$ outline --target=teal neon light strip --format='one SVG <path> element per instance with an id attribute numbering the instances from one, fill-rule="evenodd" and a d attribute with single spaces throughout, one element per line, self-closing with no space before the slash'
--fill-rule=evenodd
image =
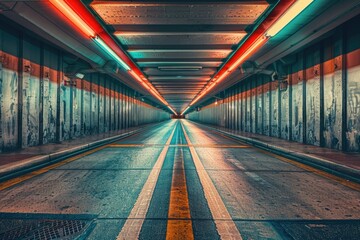
<path id="1" fill-rule="evenodd" d="M 95 43 L 99 46 L 106 52 L 117 62 L 124 68 L 128 71 L 131 70 L 129 66 L 111 49 L 98 37 L 94 37 L 93 39 Z"/>

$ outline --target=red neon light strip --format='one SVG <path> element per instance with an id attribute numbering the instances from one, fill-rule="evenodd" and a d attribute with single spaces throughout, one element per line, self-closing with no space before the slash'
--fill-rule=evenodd
<path id="1" fill-rule="evenodd" d="M 238 66 L 243 60 L 257 49 L 264 45 L 267 39 L 261 40 L 265 35 L 266 30 L 273 24 L 275 23 L 277 19 L 281 17 L 281 15 L 285 13 L 288 8 L 291 7 L 295 0 L 281 0 L 274 8 L 271 12 L 266 18 L 241 46 L 233 55 L 223 66 L 215 75 L 212 80 L 216 79 L 216 83 L 221 81 L 227 76 L 229 72 Z M 197 102 L 200 99 L 215 86 L 214 81 L 210 81 L 206 87 L 197 95 L 189 105 L 190 106 Z M 182 112 L 185 113 L 185 111 Z"/>
<path id="2" fill-rule="evenodd" d="M 83 19 L 79 18 L 78 17 L 76 12 L 65 2 L 61 0 L 49 0 L 53 5 L 58 7 L 60 11 L 64 14 L 65 17 L 73 23 L 74 23 L 75 26 L 85 34 L 90 37 L 95 37 L 96 35 L 95 31 L 90 27 L 87 24 Z"/>
<path id="3" fill-rule="evenodd" d="M 144 85 L 155 97 L 167 106 L 172 111 L 176 114 L 166 101 L 145 77 L 141 70 L 137 66 L 132 60 L 132 59 L 127 56 L 124 51 L 106 31 L 96 19 L 88 10 L 83 4 L 80 0 L 49 0 L 61 11 L 65 11 L 70 12 L 71 15 L 77 14 L 81 19 L 81 20 L 72 17 L 68 19 L 74 24 L 83 32 L 89 36 L 90 38 L 96 35 L 99 37 L 131 68 L 130 73 L 133 77 Z"/>

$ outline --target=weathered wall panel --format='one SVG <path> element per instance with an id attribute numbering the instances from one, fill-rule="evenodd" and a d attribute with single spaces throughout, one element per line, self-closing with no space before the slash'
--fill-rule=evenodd
<path id="1" fill-rule="evenodd" d="M 294 65 L 292 71 L 293 72 L 290 77 L 290 86 L 292 89 L 292 95 L 291 99 L 292 103 L 292 140 L 295 141 L 299 142 L 303 142 L 303 95 L 304 81 L 303 70 L 301 69 L 302 63 L 302 59 L 299 55 L 297 61 Z"/>
<path id="2" fill-rule="evenodd" d="M 99 80 L 99 96 L 98 94 L 99 102 L 99 113 L 98 111 L 99 117 L 99 133 L 103 133 L 105 130 L 105 119 L 106 109 L 105 92 L 105 88 L 104 86 L 105 82 L 103 77 L 100 77 Z"/>
<path id="3" fill-rule="evenodd" d="M 306 136 L 306 143 L 314 145 L 320 146 L 320 63 L 319 65 L 320 57 L 320 53 L 319 49 L 314 49 L 316 50 L 310 49 L 306 56 L 306 105 L 306 127 L 307 131 Z"/>
<path id="4" fill-rule="evenodd" d="M 92 135 L 93 134 L 99 133 L 99 87 L 98 83 L 99 79 L 98 74 L 95 74 L 91 76 L 91 131 L 90 129 Z"/>
<path id="5" fill-rule="evenodd" d="M 22 34 L 15 28 L 10 28 L 0 25 L 0 152 L 55 142 L 86 135 L 99 133 L 99 125 L 101 132 L 115 130 L 122 126 L 121 118 L 122 114 L 121 103 L 127 103 L 126 116 L 124 126 L 135 125 L 165 120 L 170 118 L 170 114 L 134 98 L 138 94 L 121 83 L 104 74 L 96 73 L 87 74 L 83 80 L 74 77 L 74 57 L 38 39 Z M 132 93 L 131 97 L 121 98 L 119 92 Z"/>
<path id="6" fill-rule="evenodd" d="M 57 53 L 52 49 L 44 48 L 44 60 L 43 75 L 42 73 L 43 79 L 43 142 L 44 144 L 56 141 L 56 117 L 57 101 L 58 83 L 57 85 L 58 77 L 58 60 Z"/>
<path id="7" fill-rule="evenodd" d="M 347 95 L 346 103 L 347 111 L 345 112 L 346 116 L 346 122 L 343 126 L 346 130 L 346 144 L 345 148 L 349 151 L 360 151 L 360 28 L 353 28 L 354 24 L 349 24 L 346 39 L 346 44 L 348 53 L 346 56 L 346 77 L 347 82 L 345 87 Z"/>
<path id="8" fill-rule="evenodd" d="M 22 72 L 23 90 L 22 88 L 24 102 L 23 107 L 23 116 L 22 120 L 23 126 L 22 143 L 22 147 L 34 146 L 39 144 L 39 111 L 40 77 L 40 47 L 38 42 L 33 42 L 26 39 L 23 43 L 23 58 Z"/>
<path id="9" fill-rule="evenodd" d="M 81 112 L 82 108 L 81 95 L 82 89 L 81 91 L 81 86 L 82 80 L 80 79 L 73 79 L 72 81 L 76 84 L 72 86 L 72 96 L 73 100 L 72 101 L 72 110 L 73 108 L 72 115 L 73 113 L 72 131 L 71 136 L 74 138 L 79 137 L 81 134 Z"/>
<path id="10" fill-rule="evenodd" d="M 271 90 L 270 91 L 270 99 L 271 97 L 270 106 L 271 106 L 270 111 L 271 120 L 270 125 L 271 132 L 270 135 L 274 137 L 278 137 L 279 135 L 278 127 L 279 121 L 279 103 L 278 99 L 279 95 L 279 82 L 277 81 L 273 81 L 275 82 L 271 82 L 270 86 Z"/>
<path id="11" fill-rule="evenodd" d="M 5 32 L 0 30 L 0 151 L 9 151 L 15 149 L 18 141 L 18 127 L 17 129 L 18 121 L 18 73 L 18 46 L 19 42 L 14 35 Z"/>
<path id="12" fill-rule="evenodd" d="M 250 132 L 251 132 L 251 126 L 252 122 L 251 117 L 251 84 L 248 80 L 245 86 L 246 86 L 245 97 L 246 95 L 245 100 L 246 104 L 245 105 L 245 131 Z"/>
<path id="13" fill-rule="evenodd" d="M 84 79 L 83 80 L 83 87 L 84 85 L 83 92 L 83 117 L 82 121 L 83 133 L 86 135 L 90 135 L 91 133 L 91 124 L 90 126 L 91 119 L 90 121 L 92 110 L 92 104 L 93 104 L 91 100 L 91 82 L 86 78 Z"/>
<path id="14" fill-rule="evenodd" d="M 256 102 L 257 100 L 256 113 L 255 112 L 257 121 L 256 128 L 256 133 L 261 134 L 263 133 L 263 90 L 262 77 L 257 79 L 257 83 L 256 92 L 257 97 Z"/>
<path id="15" fill-rule="evenodd" d="M 342 44 L 341 39 L 331 39 L 332 41 L 327 42 L 325 46 L 324 57 L 325 62 L 323 63 L 324 85 L 324 132 L 323 130 L 324 145 L 325 147 L 337 149 L 342 150 L 342 98 L 337 96 L 343 96 L 342 87 L 342 78 L 343 74 L 342 70 L 342 66 L 343 58 L 342 60 L 341 50 Z"/>
<path id="16" fill-rule="evenodd" d="M 288 85 L 289 79 L 287 79 L 286 82 L 280 83 L 281 88 L 280 89 L 280 116 L 280 127 L 281 125 L 280 132 L 280 136 L 281 138 L 289 140 L 289 127 L 290 121 L 289 116 L 290 118 L 289 109 L 289 93 L 290 91 Z"/>
<path id="17" fill-rule="evenodd" d="M 64 81 L 61 81 L 61 89 L 60 93 L 61 99 L 60 110 L 61 108 L 60 115 L 60 119 L 61 135 L 60 140 L 65 140 L 70 138 L 70 122 L 71 106 L 70 102 L 71 94 L 71 88 L 68 83 L 71 82 L 69 78 L 65 76 L 63 76 Z"/>
<path id="18" fill-rule="evenodd" d="M 198 121 L 209 122 L 223 127 L 223 117 L 227 116 L 239 119 L 238 126 L 241 131 L 257 133 L 294 141 L 335 149 L 354 152 L 360 152 L 360 28 L 352 28 L 360 20 L 355 18 L 330 34 L 326 37 L 303 49 L 286 57 L 277 63 L 283 64 L 284 69 L 288 69 L 289 73 L 285 82 L 276 80 L 271 82 L 268 75 L 255 74 L 245 79 L 220 94 L 226 96 L 231 95 L 235 92 L 240 97 L 230 98 L 229 104 L 226 98 L 223 104 L 216 105 L 211 102 L 199 112 L 191 112 L 187 118 Z M 206 121 L 203 117 L 210 112 L 212 113 Z M 231 106 L 224 109 L 231 112 L 225 112 L 222 107 L 227 104 Z M 232 119 L 228 128 L 233 128 Z M 237 106 L 238 110 L 234 110 L 232 106 Z M 221 119 L 221 121 L 214 121 L 214 119 Z M 273 65 L 268 65 L 270 70 Z M 256 82 L 262 82 L 256 86 Z"/>
<path id="19" fill-rule="evenodd" d="M 270 96 L 271 94 L 270 89 L 270 85 L 271 83 L 266 80 L 263 86 L 263 91 L 264 104 L 263 108 L 264 108 L 263 114 L 263 118 L 264 134 L 269 136 L 270 134 Z"/>
<path id="20" fill-rule="evenodd" d="M 251 89 L 250 93 L 251 97 L 251 105 L 250 112 L 251 110 L 250 120 L 251 124 L 250 129 L 251 127 L 251 132 L 256 133 L 257 119 L 257 95 L 256 79 L 251 78 Z"/>

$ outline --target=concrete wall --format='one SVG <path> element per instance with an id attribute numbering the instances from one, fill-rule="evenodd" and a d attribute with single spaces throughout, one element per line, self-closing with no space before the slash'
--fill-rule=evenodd
<path id="1" fill-rule="evenodd" d="M 139 100 L 138 93 L 122 84 L 118 81 L 106 75 L 98 73 L 87 74 L 83 79 L 69 78 L 64 75 L 64 69 L 68 67 L 64 60 L 64 52 L 30 36 L 22 34 L 14 29 L 0 29 L 0 152 L 55 142 L 87 135 L 109 132 L 158 121 L 170 119 L 170 114 Z"/>
<path id="2" fill-rule="evenodd" d="M 232 129 L 261 134 L 323 147 L 353 152 L 360 152 L 360 28 L 354 28 L 359 22 L 359 16 L 346 23 L 326 36 L 303 49 L 286 57 L 294 60 L 286 64 L 287 77 L 284 82 L 276 81 L 272 82 L 268 76 L 259 74 L 250 76 L 233 86 L 217 97 L 224 97 L 215 104 L 215 98 L 199 111 L 193 111 L 186 117 L 193 120 L 225 127 Z M 226 125 L 222 119 L 224 105 L 228 111 L 227 115 L 232 117 L 234 124 Z"/>

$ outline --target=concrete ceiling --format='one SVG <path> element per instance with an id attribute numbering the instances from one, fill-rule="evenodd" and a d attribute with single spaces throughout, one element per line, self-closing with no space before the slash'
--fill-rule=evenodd
<path id="1" fill-rule="evenodd" d="M 245 30 L 251 27 L 268 8 L 269 4 L 264 0 L 241 1 L 163 1 L 111 1 L 95 0 L 87 5 L 97 15 L 103 24 L 142 71 L 154 86 L 172 107 L 179 113 L 187 107 L 191 101 L 204 87 L 238 46 L 241 41 L 247 34 Z"/>
<path id="2" fill-rule="evenodd" d="M 221 71 L 226 71 L 226 64 L 237 58 L 235 52 L 242 48 L 254 32 L 270 26 L 262 26 L 267 19 L 271 22 L 276 8 L 282 3 L 291 2 L 291 0 L 284 1 L 236 0 L 217 1 L 213 0 L 139 0 L 131 1 L 75 0 L 66 2 L 85 4 L 85 11 L 107 31 L 115 42 L 137 66 L 143 74 L 174 109 L 179 113 L 187 107 L 200 92 L 208 87 L 213 76 L 218 76 Z M 0 1 L 0 14 L 16 22 L 25 28 L 52 43 L 88 62 L 93 70 L 110 74 L 169 112 L 163 102 L 154 96 L 124 69 L 120 68 L 114 73 L 106 69 L 106 63 L 110 60 L 108 55 L 89 38 L 83 34 L 72 24 L 47 0 L 37 0 L 15 1 Z M 311 41 L 318 38 L 342 23 L 360 13 L 360 1 L 318 0 L 299 17 L 275 37 L 270 38 L 260 50 L 249 57 L 249 61 L 256 62 L 258 70 L 265 69 L 268 65 L 305 46 Z M 190 108 L 191 111 L 217 94 L 247 76 L 236 68 Z"/>

